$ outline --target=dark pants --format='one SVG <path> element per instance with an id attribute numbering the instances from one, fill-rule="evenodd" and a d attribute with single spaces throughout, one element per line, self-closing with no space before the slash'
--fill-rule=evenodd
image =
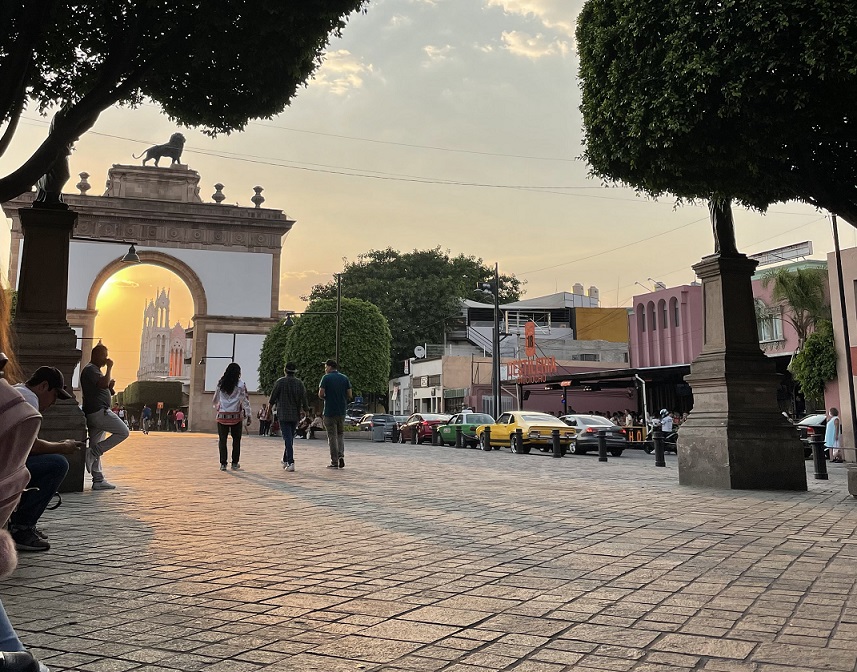
<path id="1" fill-rule="evenodd" d="M 38 491 L 27 491 L 23 493 L 18 508 L 11 516 L 10 521 L 13 526 L 28 527 L 34 527 L 50 502 L 67 473 L 69 469 L 69 463 L 63 455 L 57 454 L 38 454 L 27 457 L 26 466 L 32 476 L 26 488 L 38 488 Z"/>
<path id="2" fill-rule="evenodd" d="M 240 447 L 243 428 L 241 423 L 230 425 L 218 423 L 219 447 L 220 463 L 224 465 L 227 463 L 227 438 L 231 433 L 232 439 L 232 465 L 239 463 L 240 457 Z"/>
<path id="3" fill-rule="evenodd" d="M 297 423 L 292 421 L 281 421 L 280 425 L 285 447 L 283 461 L 287 464 L 294 464 L 294 454 L 293 450 L 294 442 L 294 437 Z"/>

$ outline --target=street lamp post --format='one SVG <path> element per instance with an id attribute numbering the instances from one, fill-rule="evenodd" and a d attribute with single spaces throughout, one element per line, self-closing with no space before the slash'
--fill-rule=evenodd
<path id="1" fill-rule="evenodd" d="M 341 324 L 341 274 L 336 274 L 337 283 L 336 306 L 336 311 L 310 311 L 304 312 L 286 311 L 286 318 L 284 322 L 285 326 L 293 326 L 294 322 L 292 316 L 321 315 L 335 315 L 335 362 L 340 363 Z"/>
<path id="2" fill-rule="evenodd" d="M 500 321 L 499 316 L 499 274 L 498 263 L 495 263 L 494 276 L 493 282 L 481 283 L 478 288 L 487 294 L 491 294 L 493 298 L 494 310 L 494 321 L 492 345 L 492 390 L 494 417 L 497 418 L 501 413 L 500 402 L 501 392 L 500 369 L 500 330 L 499 325 Z"/>

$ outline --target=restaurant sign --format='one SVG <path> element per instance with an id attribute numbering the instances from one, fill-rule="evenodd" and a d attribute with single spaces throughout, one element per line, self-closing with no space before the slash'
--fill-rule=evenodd
<path id="1" fill-rule="evenodd" d="M 546 382 L 547 376 L 557 372 L 556 357 L 546 357 L 534 358 L 515 360 L 506 363 L 508 375 L 508 379 L 514 380 L 519 384 L 525 384 Z"/>

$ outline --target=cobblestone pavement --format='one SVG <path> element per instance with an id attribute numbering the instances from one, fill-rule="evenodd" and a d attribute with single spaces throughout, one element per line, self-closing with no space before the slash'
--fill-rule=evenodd
<path id="1" fill-rule="evenodd" d="M 297 472 L 288 474 L 280 467 L 281 439 L 246 437 L 239 472 L 219 472 L 215 436 L 135 433 L 105 458 L 105 472 L 118 490 L 66 495 L 64 506 L 42 518 L 53 547 L 48 553 L 22 555 L 18 571 L 0 586 L 0 595 L 23 639 L 53 670 L 316 671 L 562 672 L 566 670 L 759 672 L 857 669 L 857 501 L 847 494 L 844 469 L 832 464 L 830 482 L 810 481 L 810 493 L 728 492 L 678 487 L 674 455 L 665 470 L 653 467 L 653 457 L 633 450 L 604 464 L 591 455 L 556 460 L 546 455 L 348 441 L 346 470 L 328 470 L 324 441 L 297 441 Z"/>

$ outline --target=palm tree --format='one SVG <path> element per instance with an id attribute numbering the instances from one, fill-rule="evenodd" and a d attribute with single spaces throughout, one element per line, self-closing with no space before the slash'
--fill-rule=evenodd
<path id="1" fill-rule="evenodd" d="M 799 339 L 798 350 L 801 349 L 808 336 L 814 329 L 819 320 L 830 319 L 830 309 L 827 284 L 827 274 L 824 270 L 816 268 L 800 269 L 791 269 L 784 266 L 770 270 L 762 279 L 762 285 L 767 288 L 773 284 L 772 299 L 782 306 L 785 318 L 794 328 Z"/>

